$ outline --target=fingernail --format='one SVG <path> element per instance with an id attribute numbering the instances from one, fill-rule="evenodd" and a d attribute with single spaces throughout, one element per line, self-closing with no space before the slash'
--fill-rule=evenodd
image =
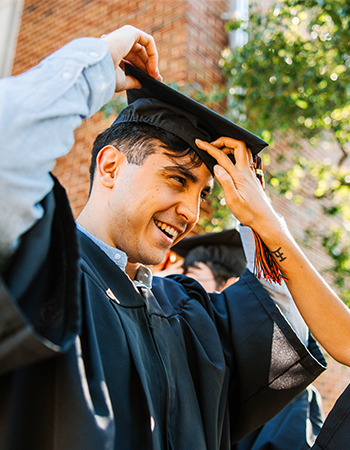
<path id="1" fill-rule="evenodd" d="M 217 165 L 215 165 L 213 169 L 215 174 L 215 175 L 219 176 L 224 174 L 226 172 L 221 166 Z"/>

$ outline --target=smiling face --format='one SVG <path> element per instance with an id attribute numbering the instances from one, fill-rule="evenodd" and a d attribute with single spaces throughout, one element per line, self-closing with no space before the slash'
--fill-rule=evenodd
<path id="1" fill-rule="evenodd" d="M 96 206 L 89 207 L 79 222 L 107 244 L 117 247 L 128 255 L 129 264 L 141 263 L 147 265 L 152 265 L 160 263 L 171 246 L 192 230 L 198 220 L 201 201 L 207 197 L 212 189 L 213 179 L 205 164 L 198 167 L 191 167 L 190 157 L 171 158 L 168 149 L 164 149 L 158 142 L 154 153 L 147 156 L 141 165 L 128 163 L 125 156 L 116 149 L 111 148 L 100 152 L 98 164 L 97 182 L 88 203 Z M 93 228 L 86 222 L 85 217 L 89 217 Z M 116 160 L 116 166 L 112 167 L 112 160 Z M 94 196 L 95 188 L 99 194 Z"/>

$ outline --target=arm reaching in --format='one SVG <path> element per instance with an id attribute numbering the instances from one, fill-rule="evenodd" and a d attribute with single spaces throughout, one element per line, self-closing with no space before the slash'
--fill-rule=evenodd
<path id="1" fill-rule="evenodd" d="M 140 87 L 139 82 L 133 78 L 125 75 L 122 69 L 125 61 L 133 64 L 157 79 L 161 80 L 158 70 L 158 56 L 153 37 L 131 26 L 126 26 L 100 38 L 83 38 L 74 40 L 43 60 L 39 65 L 19 76 L 0 79 L 0 132 L 1 136 L 0 157 L 0 268 L 5 267 L 7 262 L 19 245 L 20 237 L 42 218 L 43 212 L 40 202 L 52 190 L 53 182 L 49 174 L 54 166 L 56 159 L 68 153 L 74 142 L 74 131 L 83 120 L 91 116 L 112 98 L 114 91 Z"/>
<path id="2" fill-rule="evenodd" d="M 224 191 L 227 205 L 235 216 L 242 224 L 250 227 L 259 234 L 261 238 L 275 257 L 281 269 L 289 281 L 287 285 L 296 304 L 311 332 L 331 356 L 339 362 L 350 366 L 350 311 L 322 278 L 307 259 L 273 209 L 255 175 L 253 166 L 251 153 L 243 142 L 230 138 L 223 137 L 210 144 L 197 139 L 197 146 L 206 151 L 217 160 L 218 164 L 214 167 L 215 174 Z M 228 153 L 234 153 L 236 163 L 235 166 L 227 156 Z"/>

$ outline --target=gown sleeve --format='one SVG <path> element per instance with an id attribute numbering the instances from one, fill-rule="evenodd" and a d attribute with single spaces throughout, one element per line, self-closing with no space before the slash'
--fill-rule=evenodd
<path id="1" fill-rule="evenodd" d="M 0 278 L 0 375 L 15 369 L 68 350 L 73 343 L 80 329 L 81 315 L 79 288 L 79 257 L 75 225 L 64 190 L 56 181 L 53 191 L 40 203 L 45 213 L 43 218 L 24 235 L 20 245 L 7 269 Z"/>
<path id="2" fill-rule="evenodd" d="M 325 370 L 326 363 L 314 339 L 310 336 L 308 349 L 306 348 L 268 294 L 254 276 L 247 269 L 238 281 L 220 294 L 210 294 L 219 332 L 224 345 L 227 362 L 233 374 L 229 399 L 231 406 L 231 426 L 233 441 L 237 441 L 272 418 L 287 404 Z"/>
<path id="3" fill-rule="evenodd" d="M 113 63 L 105 41 L 93 38 L 82 38 L 71 42 L 43 60 L 39 65 L 20 75 L 0 80 L 0 131 L 2 142 L 0 148 L 0 270 L 0 371 L 3 373 L 66 349 L 70 346 L 80 327 L 78 283 L 78 254 L 74 223 L 65 194 L 53 180 L 49 173 L 58 157 L 68 153 L 74 142 L 74 129 L 80 125 L 82 120 L 90 116 L 112 97 L 115 86 L 115 75 Z"/>
<path id="4" fill-rule="evenodd" d="M 271 419 L 325 370 L 326 363 L 314 339 L 310 335 L 308 347 L 304 345 L 267 292 L 250 271 L 246 270 L 239 280 L 221 293 L 208 295 L 198 282 L 183 275 L 172 275 L 172 279 L 183 286 L 192 301 L 188 302 L 182 312 L 201 347 L 206 349 L 207 358 L 212 362 L 218 360 L 218 355 L 222 353 L 226 366 L 225 378 L 228 378 L 227 396 L 231 442 L 237 442 Z M 175 286 L 168 289 L 175 304 L 181 293 L 174 294 Z M 205 321 L 202 311 L 204 307 L 214 326 Z M 216 332 L 220 343 L 215 343 Z M 162 293 L 158 290 L 156 294 L 160 298 Z M 207 386 L 206 391 L 215 389 Z"/>

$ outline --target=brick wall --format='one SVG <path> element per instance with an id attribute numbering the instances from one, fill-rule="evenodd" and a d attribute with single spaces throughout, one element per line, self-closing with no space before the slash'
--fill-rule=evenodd
<path id="1" fill-rule="evenodd" d="M 350 377 L 350 368 L 346 366 L 342 365 L 338 363 L 330 357 L 326 355 L 325 357 L 328 365 L 327 370 L 312 384 L 318 389 L 322 396 L 324 413 L 327 415 L 333 406 L 335 402 L 340 395 L 344 390 L 349 383 Z"/>
<path id="2" fill-rule="evenodd" d="M 134 25 L 152 34 L 156 40 L 160 57 L 160 68 L 165 82 L 176 82 L 180 85 L 190 82 L 199 82 L 203 89 L 222 82 L 217 63 L 220 57 L 220 52 L 228 42 L 221 17 L 221 13 L 226 10 L 226 2 L 222 0 L 136 0 L 132 1 L 120 0 L 25 0 L 21 25 L 13 70 L 13 74 L 18 74 L 37 64 L 43 58 L 71 40 L 83 36 L 99 36 L 125 24 Z M 75 133 L 76 142 L 71 152 L 57 162 L 54 172 L 67 190 L 75 217 L 79 213 L 86 201 L 89 183 L 88 178 L 88 168 L 92 143 L 97 134 L 109 125 L 111 119 L 107 121 L 98 112 L 80 127 Z M 302 239 L 302 229 L 320 214 L 314 203 L 306 202 L 302 207 L 297 207 L 290 201 L 272 194 L 272 200 L 277 211 L 284 215 L 293 234 L 300 243 Z M 325 400 L 325 409 L 327 413 L 349 378 L 349 370 L 331 361 L 331 370 L 322 375 L 316 385 L 320 390 Z M 304 251 L 316 267 L 321 270 L 326 267 L 328 262 L 320 248 Z M 276 146 L 271 151 L 273 165 L 277 154 L 288 147 L 288 141 L 282 136 L 276 136 Z M 305 152 L 315 151 L 306 146 Z M 287 160 L 293 152 L 287 151 Z"/>

